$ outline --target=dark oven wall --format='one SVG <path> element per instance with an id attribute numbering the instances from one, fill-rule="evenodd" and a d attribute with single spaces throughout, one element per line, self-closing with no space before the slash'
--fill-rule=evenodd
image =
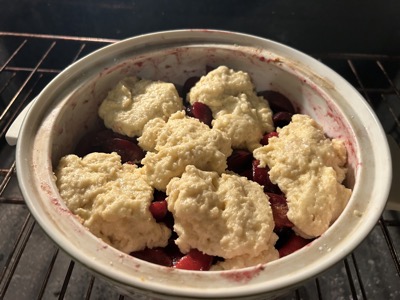
<path id="1" fill-rule="evenodd" d="M 10 300 L 53 299 L 140 299 L 136 297 L 126 297 L 77 261 L 73 260 L 47 236 L 28 209 L 18 185 L 15 157 L 16 149 L 5 142 L 6 131 L 23 108 L 37 96 L 50 81 L 73 62 L 98 49 L 121 39 L 155 31 L 188 28 L 209 28 L 238 31 L 271 39 L 291 46 L 313 56 L 336 71 L 360 92 L 373 109 L 396 150 L 400 142 L 400 24 L 400 1 L 393 1 L 271 0 L 260 1 L 216 0 L 144 0 L 140 1 L 116 0 L 0 0 L 0 299 Z M 400 299 L 400 212 L 387 209 L 366 238 L 354 251 L 332 267 L 288 293 L 280 300 L 309 299 Z M 392 181 L 398 183 L 398 176 Z"/>
<path id="2" fill-rule="evenodd" d="M 398 19 L 400 11 L 400 2 L 387 0 L 379 1 L 368 0 L 362 1 L 342 1 L 282 0 L 262 1 L 224 0 L 220 1 L 154 0 L 139 1 L 119 0 L 58 1 L 54 0 L 28 0 L 16 1 L 0 0 L 0 31 L 4 31 L 101 37 L 121 39 L 139 34 L 162 30 L 185 28 L 207 28 L 231 30 L 254 34 L 284 43 L 309 53 L 329 52 L 376 53 L 394 54 L 400 50 L 400 23 Z"/>

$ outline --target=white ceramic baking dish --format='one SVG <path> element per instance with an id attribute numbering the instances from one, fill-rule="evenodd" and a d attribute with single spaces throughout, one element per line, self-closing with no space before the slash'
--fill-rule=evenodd
<path id="1" fill-rule="evenodd" d="M 246 298 L 250 299 L 275 297 L 319 274 L 349 254 L 366 236 L 376 223 L 385 207 L 391 185 L 392 171 L 391 157 L 386 136 L 376 116 L 359 93 L 339 75 L 313 58 L 284 45 L 258 37 L 237 33 L 212 30 L 179 30 L 138 36 L 105 47 L 83 58 L 63 71 L 43 89 L 31 107 L 25 111 L 26 117 L 21 116 L 6 136 L 11 144 L 18 138 L 16 156 L 19 185 L 30 211 L 47 234 L 70 256 L 97 274 L 107 279 L 124 293 L 145 295 L 151 298 Z M 61 156 L 72 152 L 78 140 L 89 130 L 95 129 L 98 125 L 97 108 L 109 89 L 119 80 L 128 75 L 136 75 L 150 79 L 158 79 L 182 85 L 187 78 L 204 74 L 206 65 L 216 66 L 225 65 L 238 70 L 244 70 L 252 76 L 258 91 L 270 89 L 281 92 L 293 101 L 300 111 L 313 117 L 322 125 L 328 137 L 345 139 L 348 156 L 349 171 L 346 183 L 354 191 L 341 217 L 319 238 L 306 247 L 286 257 L 270 263 L 239 270 L 211 272 L 187 271 L 163 267 L 145 262 L 120 252 L 93 236 L 69 211 L 60 197 L 54 182 L 53 169 Z M 392 209 L 400 206 L 392 202 Z"/>

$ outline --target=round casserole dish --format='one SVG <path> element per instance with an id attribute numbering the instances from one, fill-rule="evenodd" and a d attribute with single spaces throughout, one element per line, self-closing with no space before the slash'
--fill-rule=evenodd
<path id="1" fill-rule="evenodd" d="M 132 295 L 141 294 L 149 297 L 170 299 L 185 298 L 273 298 L 317 275 L 340 260 L 349 253 L 365 238 L 377 221 L 385 207 L 391 183 L 391 159 L 386 137 L 376 116 L 358 92 L 336 73 L 316 60 L 298 51 L 278 43 L 258 37 L 238 33 L 210 30 L 179 30 L 145 35 L 125 40 L 98 50 L 75 63 L 62 72 L 40 93 L 24 119 L 18 139 L 16 156 L 19 185 L 30 210 L 45 232 L 71 257 L 113 284 L 123 292 Z M 336 222 L 320 237 L 304 248 L 286 257 L 270 263 L 238 270 L 201 272 L 172 269 L 148 263 L 125 254 L 109 246 L 91 234 L 70 212 L 59 195 L 54 180 L 53 170 L 62 156 L 72 152 L 78 140 L 87 132 L 99 127 L 97 108 L 109 90 L 121 79 L 129 75 L 135 75 L 149 79 L 168 81 L 181 86 L 188 77 L 203 75 L 206 65 L 226 65 L 234 69 L 249 72 L 258 90 L 271 90 L 279 91 L 293 101 L 299 112 L 309 115 L 322 125 L 328 137 L 345 139 L 348 156 L 348 174 L 345 185 L 353 189 L 353 193 L 344 211 Z"/>

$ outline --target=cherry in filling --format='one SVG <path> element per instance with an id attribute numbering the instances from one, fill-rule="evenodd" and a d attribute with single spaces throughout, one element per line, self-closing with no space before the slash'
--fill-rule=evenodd
<path id="1" fill-rule="evenodd" d="M 121 157 L 122 163 L 134 163 L 139 164 L 142 159 L 145 155 L 145 152 L 139 147 L 136 139 L 115 133 L 111 130 L 105 128 L 99 131 L 93 132 L 87 134 L 79 141 L 75 151 L 76 154 L 81 157 L 93 152 L 100 152 L 109 153 L 114 152 L 118 153 Z"/>

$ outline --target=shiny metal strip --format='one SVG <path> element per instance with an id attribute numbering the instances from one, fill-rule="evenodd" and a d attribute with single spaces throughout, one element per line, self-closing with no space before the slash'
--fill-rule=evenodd
<path id="1" fill-rule="evenodd" d="M 89 300 L 90 299 L 94 284 L 95 278 L 94 276 L 91 276 L 85 296 L 85 300 Z"/>
<path id="2" fill-rule="evenodd" d="M 343 260 L 343 261 L 345 268 L 349 284 L 351 292 L 353 299 L 358 299 L 357 295 L 357 291 L 354 280 L 353 281 L 353 276 L 350 267 L 350 265 L 348 261 L 349 258 L 348 257 Z M 358 280 L 361 280 L 359 277 Z M 366 299 L 365 297 L 364 299 Z"/>
<path id="3" fill-rule="evenodd" d="M 8 204 L 21 205 L 25 205 L 25 202 L 23 198 L 11 197 L 0 197 L 0 204 Z"/>
<path id="4" fill-rule="evenodd" d="M 41 58 L 37 64 L 20 87 L 14 96 L 10 101 L 8 105 L 1 115 L 0 116 L 0 121 L 2 120 L 9 111 L 20 94 L 32 77 L 36 72 L 39 67 L 45 59 L 49 54 L 56 44 L 54 40 Z"/>
<path id="5" fill-rule="evenodd" d="M 322 293 L 321 291 L 321 287 L 319 281 L 318 277 L 317 279 L 316 277 L 315 282 L 318 295 L 318 299 L 323 299 Z"/>
<path id="6" fill-rule="evenodd" d="M 34 82 L 30 88 L 27 93 L 19 104 L 19 105 L 10 111 L 13 112 L 9 114 L 7 121 L 3 123 L 0 129 L 0 137 L 6 136 L 5 135 L 9 127 L 22 109 L 24 105 L 24 104 L 29 102 L 28 99 L 30 99 L 30 100 L 34 98 L 32 95 L 33 90 L 38 83 L 43 77 L 43 74 L 39 74 L 37 79 Z"/>
<path id="7" fill-rule="evenodd" d="M 347 59 L 347 62 L 357 81 L 360 86 L 361 92 L 369 104 L 371 105 L 372 102 L 369 96 L 363 83 L 362 82 L 360 77 L 355 67 L 353 61 L 349 59 Z"/>
<path id="8" fill-rule="evenodd" d="M 400 92 L 398 88 L 394 83 L 388 74 L 381 61 L 377 60 L 376 63 L 383 73 L 387 80 L 390 84 L 393 89 L 399 98 L 400 101 Z"/>
<path id="9" fill-rule="evenodd" d="M 399 254 L 398 254 L 394 245 L 393 240 L 391 236 L 383 218 L 382 216 L 378 222 L 379 224 L 383 234 L 390 253 L 393 259 L 396 270 L 399 277 L 400 277 L 400 263 Z"/>
<path id="10" fill-rule="evenodd" d="M 81 44 L 81 45 L 78 51 L 74 57 L 72 61 L 72 62 L 76 62 L 74 61 L 78 60 L 79 57 L 86 46 L 86 43 L 85 43 Z"/>
<path id="11" fill-rule="evenodd" d="M 26 218 L 24 223 L 20 231 L 17 239 L 15 243 L 12 251 L 8 258 L 4 268 L 0 275 L 0 299 L 3 299 L 7 291 L 9 285 L 12 279 L 18 264 L 35 224 L 35 222 L 32 217 L 30 213 L 29 213 Z"/>
<path id="12" fill-rule="evenodd" d="M 2 195 L 3 194 L 6 187 L 11 178 L 14 173 L 15 169 L 15 160 L 14 162 L 10 168 L 5 175 L 0 185 L 0 195 Z"/>
<path id="13" fill-rule="evenodd" d="M 8 79 L 0 90 L 0 94 L 2 94 L 10 84 L 11 82 L 15 77 L 17 73 L 18 72 L 13 72 L 13 73 Z M 8 104 L 4 103 L 4 107 L 5 106 Z"/>
<path id="14" fill-rule="evenodd" d="M 376 54 L 356 53 L 315 53 L 310 55 L 314 56 L 312 57 L 317 57 L 323 59 L 328 59 L 347 60 L 386 60 L 399 61 L 400 59 L 400 55 L 388 55 Z"/>
<path id="15" fill-rule="evenodd" d="M 354 268 L 359 285 L 361 293 L 363 297 L 363 299 L 367 299 L 367 297 L 365 289 L 360 272 L 360 270 L 358 266 L 357 260 L 353 252 L 352 254 L 351 252 L 351 256 Z"/>
<path id="16" fill-rule="evenodd" d="M 65 277 L 64 280 L 58 299 L 64 299 L 68 286 L 70 280 L 75 264 L 76 263 L 72 260 L 71 260 Z"/>
<path id="17" fill-rule="evenodd" d="M 22 72 L 31 72 L 35 69 L 34 68 L 24 67 L 13 67 L 9 66 L 11 67 L 5 67 L 4 71 Z M 59 73 L 63 70 L 59 69 L 52 69 L 42 68 L 38 68 L 36 71 L 36 72 L 41 73 Z"/>
<path id="18" fill-rule="evenodd" d="M 113 43 L 119 41 L 118 39 L 101 38 L 89 37 L 82 37 L 72 36 L 60 35 L 42 34 L 24 33 L 8 32 L 0 31 L 0 36 L 9 36 L 24 37 L 29 38 L 50 39 L 54 39 L 72 41 L 86 41 L 90 42 L 109 43 Z"/>
<path id="19" fill-rule="evenodd" d="M 385 240 L 390 252 L 394 262 L 398 274 L 400 277 L 400 268 L 399 257 L 394 246 L 392 239 L 388 230 L 385 223 L 383 216 L 382 215 L 378 223 L 382 230 Z M 361 88 L 361 90 L 368 102 L 371 104 L 371 100 L 367 91 L 352 61 L 351 60 L 347 60 L 348 63 Z M 398 96 L 399 98 L 400 93 L 388 75 L 388 74 L 380 61 L 376 61 L 378 66 L 384 74 L 386 78 Z M 390 112 L 395 120 L 399 127 L 399 118 L 395 114 L 393 110 L 390 105 L 386 103 Z M 358 267 L 355 265 L 358 274 Z M 383 101 L 385 101 L 384 97 L 382 97 Z M 360 279 L 359 275 L 358 276 Z"/>
<path id="20" fill-rule="evenodd" d="M 43 298 L 45 291 L 51 275 L 51 273 L 55 264 L 55 262 L 59 252 L 59 248 L 56 247 L 50 263 L 45 276 L 44 277 L 42 285 L 37 297 L 38 300 Z"/>
<path id="21" fill-rule="evenodd" d="M 12 60 L 19 52 L 23 47 L 26 44 L 27 40 L 25 39 L 17 48 L 6 61 L 0 68 L 0 72 L 2 72 L 4 69 Z"/>
<path id="22" fill-rule="evenodd" d="M 381 61 L 377 60 L 376 63 L 384 75 L 387 81 L 388 81 L 394 92 L 397 96 L 397 98 L 400 102 L 400 91 L 391 79 L 383 65 Z M 397 116 L 392 106 L 386 101 L 385 97 L 382 97 L 384 102 L 387 104 L 388 108 L 398 127 L 400 128 L 400 116 Z"/>

